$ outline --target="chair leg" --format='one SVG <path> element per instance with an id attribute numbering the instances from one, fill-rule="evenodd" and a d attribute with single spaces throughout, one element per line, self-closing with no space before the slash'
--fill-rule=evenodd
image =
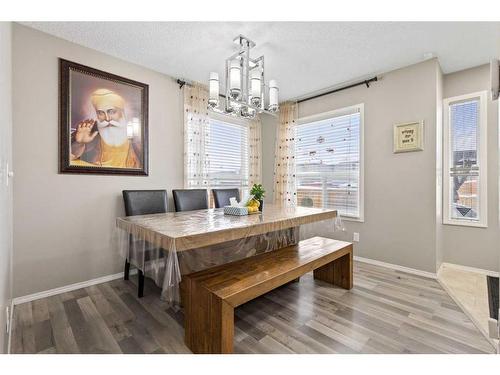
<path id="1" fill-rule="evenodd" d="M 129 280 L 130 264 L 128 261 L 128 259 L 125 260 L 124 275 L 124 280 Z"/>
<path id="2" fill-rule="evenodd" d="M 142 298 L 144 294 L 144 272 L 138 269 L 138 298 Z"/>

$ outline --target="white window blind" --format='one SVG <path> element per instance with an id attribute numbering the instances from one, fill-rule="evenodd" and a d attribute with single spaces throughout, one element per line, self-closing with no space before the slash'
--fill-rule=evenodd
<path id="1" fill-rule="evenodd" d="M 206 134 L 207 138 L 206 150 L 208 182 L 210 188 L 248 188 L 249 181 L 248 132 L 248 127 L 244 125 L 234 124 L 214 119 L 210 119 Z"/>
<path id="2" fill-rule="evenodd" d="M 335 111 L 328 117 L 310 121 L 300 121 L 296 129 L 295 145 L 296 149 L 295 157 L 296 167 L 297 201 L 299 206 L 305 206 L 337 209 L 342 216 L 358 219 L 362 219 L 362 204 L 361 179 L 362 163 L 361 156 L 362 106 L 356 106 L 346 110 Z"/>
<path id="3" fill-rule="evenodd" d="M 445 163 L 444 170 L 446 174 L 444 184 L 445 197 L 444 202 L 447 206 L 444 210 L 446 223 L 460 223 L 472 225 L 485 225 L 486 216 L 484 201 L 486 197 L 485 190 L 486 178 L 484 166 L 486 162 L 484 149 L 486 146 L 484 128 L 486 123 L 484 105 L 486 93 L 479 95 L 470 95 L 445 100 L 445 108 L 448 112 L 445 121 Z"/>

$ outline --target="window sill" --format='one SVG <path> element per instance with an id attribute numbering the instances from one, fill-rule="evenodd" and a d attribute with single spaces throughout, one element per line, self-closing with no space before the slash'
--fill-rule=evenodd
<path id="1" fill-rule="evenodd" d="M 340 215 L 341 220 L 344 221 L 355 222 L 364 223 L 364 218 L 360 218 L 348 217 Z"/>
<path id="2" fill-rule="evenodd" d="M 487 223 L 472 222 L 455 220 L 443 220 L 443 225 L 460 226 L 467 227 L 484 228 L 488 228 L 488 227 Z"/>

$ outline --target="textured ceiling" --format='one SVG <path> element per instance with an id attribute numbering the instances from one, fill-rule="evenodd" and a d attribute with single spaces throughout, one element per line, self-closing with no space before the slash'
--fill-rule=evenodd
<path id="1" fill-rule="evenodd" d="M 242 34 L 257 42 L 257 47 L 251 52 L 254 57 L 264 54 L 266 63 L 266 79 L 278 79 L 281 99 L 295 98 L 336 85 L 422 61 L 426 52 L 438 57 L 445 74 L 486 63 L 490 58 L 500 56 L 500 23 L 452 22 L 279 22 L 135 22 L 24 22 L 23 24 L 85 46 L 135 63 L 172 76 L 207 82 L 209 71 L 217 71 L 222 75 L 225 60 L 237 47 L 232 42 L 233 37 Z"/>

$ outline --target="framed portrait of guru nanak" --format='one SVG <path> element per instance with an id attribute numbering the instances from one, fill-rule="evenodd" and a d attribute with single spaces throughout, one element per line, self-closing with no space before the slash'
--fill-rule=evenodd
<path id="1" fill-rule="evenodd" d="M 60 128 L 59 173 L 81 173 L 133 175 L 148 176 L 148 85 L 59 58 L 59 123 Z"/>

